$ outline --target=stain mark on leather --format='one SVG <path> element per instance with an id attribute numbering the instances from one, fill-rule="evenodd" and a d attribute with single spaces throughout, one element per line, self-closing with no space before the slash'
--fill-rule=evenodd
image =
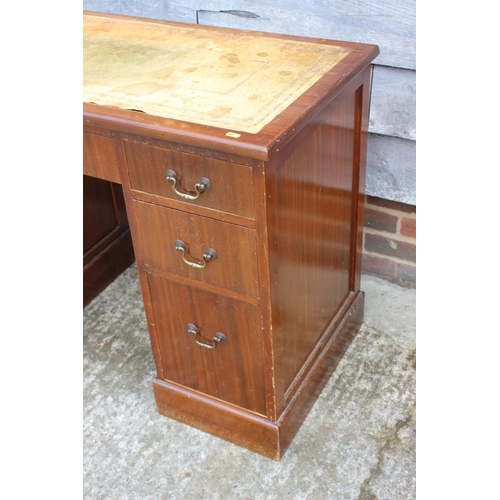
<path id="1" fill-rule="evenodd" d="M 230 63 L 235 64 L 240 63 L 240 61 L 237 55 L 233 53 L 230 53 L 220 56 L 221 59 L 226 58 Z"/>
<path id="2" fill-rule="evenodd" d="M 137 96 L 148 95 L 152 94 L 156 92 L 164 89 L 164 86 L 152 81 L 142 82 L 125 86 L 117 87 L 114 88 L 113 91 L 122 92 L 126 94 Z"/>
<path id="3" fill-rule="evenodd" d="M 214 118 L 219 118 L 227 115 L 232 111 L 232 107 L 223 106 L 219 106 L 210 111 L 210 115 Z"/>
<path id="4" fill-rule="evenodd" d="M 175 66 L 169 66 L 160 69 L 152 73 L 152 76 L 156 78 L 161 80 L 165 80 L 169 78 L 175 70 Z"/>
<path id="5" fill-rule="evenodd" d="M 184 69 L 185 74 L 186 73 L 190 73 L 195 71 L 199 68 L 195 67 L 192 67 Z"/>

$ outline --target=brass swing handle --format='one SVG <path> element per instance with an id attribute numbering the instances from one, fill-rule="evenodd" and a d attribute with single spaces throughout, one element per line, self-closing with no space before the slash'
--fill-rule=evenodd
<path id="1" fill-rule="evenodd" d="M 172 188 L 176 195 L 184 199 L 189 200 L 194 200 L 198 199 L 201 194 L 206 191 L 208 191 L 212 188 L 211 181 L 207 178 L 201 177 L 198 182 L 195 186 L 196 195 L 191 194 L 182 192 L 177 189 L 177 185 L 179 184 L 178 174 L 174 171 L 170 169 L 166 171 L 166 180 L 172 184 Z"/>
<path id="2" fill-rule="evenodd" d="M 215 349 L 219 343 L 224 343 L 227 341 L 227 337 L 221 332 L 217 332 L 214 336 L 212 340 L 212 344 L 198 341 L 199 333 L 199 329 L 192 323 L 187 324 L 187 329 L 188 333 L 195 335 L 195 342 L 200 346 L 207 349 Z"/>
<path id="3" fill-rule="evenodd" d="M 215 250 L 211 248 L 207 248 L 204 253 L 202 257 L 202 262 L 204 263 L 191 262 L 186 259 L 185 255 L 187 251 L 187 248 L 185 244 L 182 240 L 175 240 L 175 250 L 182 252 L 182 259 L 185 263 L 191 267 L 198 269 L 202 269 L 206 267 L 208 262 L 215 260 L 219 257 Z"/>

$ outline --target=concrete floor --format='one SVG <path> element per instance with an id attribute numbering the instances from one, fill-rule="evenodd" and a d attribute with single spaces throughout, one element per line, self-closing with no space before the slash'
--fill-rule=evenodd
<path id="1" fill-rule="evenodd" d="M 362 276 L 362 289 L 366 292 L 365 323 L 313 408 L 282 460 L 277 462 L 162 416 L 156 412 L 151 383 L 155 373 L 135 264 L 84 309 L 84 499 L 146 500 L 243 499 L 253 500 L 316 499 L 400 500 L 416 498 L 415 447 L 415 290 L 404 289 L 375 277 Z"/>

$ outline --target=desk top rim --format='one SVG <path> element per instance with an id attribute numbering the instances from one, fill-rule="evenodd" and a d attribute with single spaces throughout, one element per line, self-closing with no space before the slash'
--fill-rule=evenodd
<path id="1" fill-rule="evenodd" d="M 188 139 L 193 145 L 223 150 L 234 150 L 236 154 L 240 154 L 262 160 L 267 160 L 278 143 L 293 131 L 300 129 L 307 116 L 312 116 L 333 98 L 350 81 L 367 67 L 379 53 L 379 48 L 375 45 L 318 38 L 237 29 L 205 25 L 198 25 L 180 22 L 88 11 L 84 11 L 84 16 L 96 16 L 105 18 L 131 20 L 183 28 L 189 28 L 216 33 L 245 35 L 251 37 L 262 37 L 287 41 L 313 43 L 324 45 L 332 45 L 349 48 L 350 52 L 297 99 L 267 124 L 257 133 L 247 133 L 239 131 L 235 134 L 227 129 L 167 118 L 163 118 L 144 113 L 84 102 L 84 124 L 130 133 L 152 135 L 158 138 L 172 141 Z"/>

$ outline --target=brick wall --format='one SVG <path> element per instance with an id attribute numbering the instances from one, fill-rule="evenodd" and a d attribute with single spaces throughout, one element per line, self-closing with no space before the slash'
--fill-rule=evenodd
<path id="1" fill-rule="evenodd" d="M 388 200 L 367 196 L 365 208 L 365 226 L 363 248 L 362 272 L 375 275 L 404 286 L 416 288 L 416 207 Z"/>

